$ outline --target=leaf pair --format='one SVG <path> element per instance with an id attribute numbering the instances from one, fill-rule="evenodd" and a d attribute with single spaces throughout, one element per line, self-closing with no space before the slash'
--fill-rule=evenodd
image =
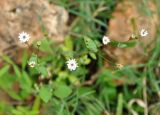
<path id="1" fill-rule="evenodd" d="M 63 99 L 67 97 L 72 93 L 72 89 L 68 86 L 64 85 L 58 85 L 54 91 L 53 94 L 57 97 L 61 99 Z M 52 90 L 51 86 L 47 85 L 43 85 L 40 89 L 40 90 L 39 94 L 41 99 L 45 102 L 47 103 L 51 98 L 52 96 Z"/>

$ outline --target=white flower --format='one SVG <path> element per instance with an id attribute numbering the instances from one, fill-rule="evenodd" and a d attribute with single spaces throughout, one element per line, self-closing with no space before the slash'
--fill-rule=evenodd
<path id="1" fill-rule="evenodd" d="M 148 35 L 148 31 L 144 29 L 143 28 L 140 32 L 141 37 L 144 37 Z"/>
<path id="2" fill-rule="evenodd" d="M 107 36 L 103 36 L 102 41 L 104 45 L 107 45 L 110 41 L 110 40 Z"/>
<path id="3" fill-rule="evenodd" d="M 135 39 L 137 37 L 135 36 L 137 35 L 133 34 L 132 33 L 131 38 Z"/>
<path id="4" fill-rule="evenodd" d="M 20 35 L 18 37 L 21 43 L 25 43 L 29 41 L 30 37 L 29 34 L 25 33 L 27 32 L 23 32 L 18 34 Z"/>
<path id="5" fill-rule="evenodd" d="M 118 69 L 122 69 L 124 66 L 121 64 L 116 64 L 116 66 Z"/>
<path id="6" fill-rule="evenodd" d="M 35 67 L 36 63 L 35 61 L 31 61 L 27 64 L 32 68 Z"/>
<path id="7" fill-rule="evenodd" d="M 75 69 L 79 66 L 78 65 L 75 59 L 70 59 L 66 62 L 67 64 L 68 68 L 70 71 L 77 70 Z"/>

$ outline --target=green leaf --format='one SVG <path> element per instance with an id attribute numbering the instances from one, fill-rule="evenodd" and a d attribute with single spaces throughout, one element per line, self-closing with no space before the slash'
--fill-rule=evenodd
<path id="1" fill-rule="evenodd" d="M 58 86 L 56 90 L 55 88 L 54 94 L 55 96 L 61 98 L 62 99 L 67 97 L 72 93 L 72 89 L 69 87 L 65 85 L 60 85 L 62 86 Z"/>
<path id="2" fill-rule="evenodd" d="M 22 77 L 20 79 L 20 85 L 22 89 L 28 92 L 31 92 L 32 81 L 31 80 L 27 73 L 24 71 L 23 70 Z"/>
<path id="3" fill-rule="evenodd" d="M 8 63 L 13 65 L 14 63 L 8 56 L 4 55 L 3 54 L 2 59 Z"/>
<path id="4" fill-rule="evenodd" d="M 40 50 L 50 53 L 52 53 L 52 49 L 51 46 L 52 42 L 51 41 L 47 39 L 43 39 L 42 41 L 41 39 L 41 43 Z"/>
<path id="5" fill-rule="evenodd" d="M 13 68 L 15 73 L 17 77 L 21 77 L 21 73 L 19 69 L 16 65 L 13 65 Z"/>
<path id="6" fill-rule="evenodd" d="M 91 53 L 90 51 L 89 55 L 90 55 L 92 59 L 96 60 L 97 58 L 95 53 Z"/>
<path id="7" fill-rule="evenodd" d="M 90 87 L 80 87 L 78 90 L 78 95 L 81 96 L 87 96 L 95 93 L 95 91 Z"/>
<path id="8" fill-rule="evenodd" d="M 121 92 L 118 96 L 118 103 L 117 108 L 116 115 L 122 115 L 123 109 L 123 94 Z"/>
<path id="9" fill-rule="evenodd" d="M 24 70 L 27 64 L 28 59 L 27 61 L 28 57 L 26 50 L 23 54 L 22 61 L 22 69 Z"/>
<path id="10" fill-rule="evenodd" d="M 67 51 L 72 51 L 73 49 L 73 43 L 71 38 L 69 37 L 71 36 L 67 36 L 65 39 L 65 47 Z"/>
<path id="11" fill-rule="evenodd" d="M 49 86 L 45 85 L 41 87 L 40 90 L 39 94 L 41 99 L 46 103 L 50 100 L 52 95 L 51 88 Z"/>
<path id="12" fill-rule="evenodd" d="M 16 100 L 22 100 L 21 96 L 16 92 L 12 90 L 8 89 L 8 92 L 7 92 L 11 98 L 12 98 Z"/>
<path id="13" fill-rule="evenodd" d="M 48 72 L 46 67 L 41 65 L 38 67 L 40 73 L 44 76 L 42 77 L 47 77 L 48 76 Z"/>
<path id="14" fill-rule="evenodd" d="M 127 48 L 134 47 L 135 46 L 137 42 L 135 40 L 131 40 L 133 41 L 123 42 L 112 41 L 110 44 L 113 46 L 121 48 Z"/>
<path id="15" fill-rule="evenodd" d="M 88 49 L 89 50 L 95 52 L 99 51 L 98 50 L 96 43 L 90 38 L 86 36 L 85 35 L 84 40 L 85 44 Z"/>
<path id="16" fill-rule="evenodd" d="M 89 55 L 85 55 L 79 58 L 80 59 L 80 63 L 86 65 L 88 65 L 91 61 L 90 57 L 89 59 L 88 56 Z"/>
<path id="17" fill-rule="evenodd" d="M 115 87 L 106 86 L 106 88 L 105 86 L 102 90 L 101 88 L 101 92 L 100 95 L 105 101 L 110 100 L 110 101 L 116 99 L 117 97 L 117 92 Z"/>
<path id="18" fill-rule="evenodd" d="M 9 67 L 11 66 L 7 65 L 5 66 L 1 69 L 0 70 L 0 77 L 1 77 L 6 73 L 9 71 Z"/>
<path id="19" fill-rule="evenodd" d="M 124 43 L 119 43 L 118 42 L 117 47 L 122 48 L 126 48 L 128 46 Z"/>
<path id="20" fill-rule="evenodd" d="M 104 70 L 101 74 L 100 72 L 97 82 L 99 84 L 106 82 L 111 86 L 116 86 L 116 85 L 113 81 L 113 79 L 116 79 L 118 77 L 114 75 L 113 74 L 111 70 L 106 70 L 108 69 Z"/>
<path id="21" fill-rule="evenodd" d="M 32 108 L 32 111 L 39 111 L 39 109 L 41 104 L 40 97 L 38 96 L 36 96 L 36 100 L 35 98 Z"/>

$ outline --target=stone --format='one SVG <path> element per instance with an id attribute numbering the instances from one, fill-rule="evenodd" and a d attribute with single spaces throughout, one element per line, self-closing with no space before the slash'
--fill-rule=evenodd
<path id="1" fill-rule="evenodd" d="M 31 38 L 29 42 L 30 45 L 33 41 L 42 39 L 44 36 L 44 32 L 42 31 L 42 27 L 46 28 L 45 29 L 48 34 L 49 38 L 53 39 L 56 42 L 62 42 L 67 32 L 67 27 L 68 15 L 67 11 L 63 8 L 59 6 L 52 4 L 51 4 L 46 0 L 0 0 L 0 23 L 1 21 L 0 28 L 0 52 L 2 56 L 4 54 L 13 56 L 17 55 L 17 51 L 19 51 L 20 48 L 24 48 L 25 45 L 20 43 L 18 37 L 19 33 L 23 31 L 29 33 L 31 37 Z"/>
<path id="2" fill-rule="evenodd" d="M 105 47 L 105 51 L 114 59 L 116 63 L 124 65 L 133 64 L 137 64 L 142 63 L 147 60 L 148 56 L 148 51 L 146 51 L 145 53 L 144 48 L 149 46 L 152 41 L 154 41 L 157 29 L 158 19 L 158 15 L 157 13 L 155 4 L 153 2 L 149 2 L 149 11 L 150 9 L 153 13 L 154 12 L 152 16 L 147 16 L 142 13 L 140 8 L 138 7 L 137 3 L 141 3 L 136 0 L 133 1 L 129 0 L 125 0 L 118 3 L 115 9 L 115 10 L 112 15 L 113 17 L 109 22 L 108 32 L 107 37 L 108 35 L 110 39 L 113 40 L 121 42 L 125 42 L 129 40 L 132 34 L 139 34 L 141 29 L 143 28 L 147 30 L 149 33 L 147 37 L 139 39 L 138 42 L 138 43 L 135 47 L 131 48 L 126 48 L 126 49 L 109 46 L 108 45 L 106 49 Z M 108 63 L 105 64 L 108 65 Z"/>

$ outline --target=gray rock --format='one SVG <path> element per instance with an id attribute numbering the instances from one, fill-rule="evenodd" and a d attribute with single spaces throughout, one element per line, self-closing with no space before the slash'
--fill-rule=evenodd
<path id="1" fill-rule="evenodd" d="M 49 4 L 47 0 L 0 0 L 0 49 L 0 53 L 3 54 L 12 55 L 14 56 L 15 51 L 20 49 L 20 47 L 24 47 L 24 44 L 19 43 L 18 34 L 23 31 L 24 31 L 30 34 L 31 38 L 29 42 L 29 44 L 36 40 L 42 39 L 44 34 L 42 31 L 42 27 L 43 25 L 46 29 L 50 38 L 57 42 L 62 42 L 67 31 L 67 29 L 68 13 L 61 7 L 57 6 L 53 4 Z"/>

